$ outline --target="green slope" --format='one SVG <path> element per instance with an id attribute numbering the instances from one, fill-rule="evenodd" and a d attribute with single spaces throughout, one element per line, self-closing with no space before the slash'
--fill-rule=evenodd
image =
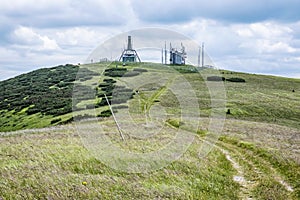
<path id="1" fill-rule="evenodd" d="M 41 69 L 0 82 L 0 131 L 9 131 L 21 129 L 38 128 L 47 126 L 56 121 L 51 121 L 57 117 L 72 112 L 72 95 L 74 82 L 76 78 L 87 80 L 94 76 L 100 74 L 86 70 L 81 70 L 82 74 L 78 75 L 78 66 L 67 64 L 67 65 Z"/>
<path id="2" fill-rule="evenodd" d="M 42 69 L 38 70 L 7 80 L 0 82 L 0 131 L 8 131 L 38 127 L 43 127 L 55 124 L 71 120 L 73 86 L 76 78 L 83 87 L 88 85 L 93 90 L 100 81 L 104 78 L 99 76 L 106 66 L 101 64 L 95 66 L 92 70 L 81 66 L 79 75 L 78 72 L 78 66 L 68 65 Z M 241 83 L 225 81 L 227 100 L 226 108 L 230 109 L 230 114 L 226 117 L 231 118 L 268 122 L 300 128 L 299 120 L 300 114 L 299 104 L 300 96 L 300 80 L 280 77 L 250 74 L 225 71 L 221 71 L 221 75 L 227 79 L 232 78 L 241 78 L 245 80 L 245 83 Z M 196 73 L 192 73 L 194 69 L 190 66 L 185 67 L 171 66 L 176 70 L 183 74 L 186 79 L 192 83 L 199 98 L 200 109 L 203 116 L 208 116 L 210 111 L 210 97 L 204 80 Z M 156 72 L 162 71 L 160 64 L 141 64 L 146 66 Z M 140 68 L 139 63 L 132 66 L 127 66 L 128 69 L 135 68 Z M 96 104 L 96 98 L 92 104 Z M 89 84 L 92 80 L 94 85 Z M 114 63 L 111 67 L 115 67 Z"/>

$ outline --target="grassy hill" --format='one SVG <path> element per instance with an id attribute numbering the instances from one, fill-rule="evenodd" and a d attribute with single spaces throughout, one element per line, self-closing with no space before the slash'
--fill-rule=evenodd
<path id="1" fill-rule="evenodd" d="M 298 153 L 300 146 L 300 111 L 299 107 L 300 97 L 300 80 L 287 78 L 242 73 L 223 70 L 218 74 L 212 69 L 201 69 L 201 77 L 192 66 L 166 66 L 150 63 L 133 64 L 122 67 L 120 63 L 113 63 L 109 66 L 105 63 L 78 66 L 68 65 L 39 70 L 0 82 L 0 132 L 20 130 L 15 132 L 0 133 L 1 160 L 0 169 L 0 197 L 7 199 L 33 199 L 37 198 L 48 199 L 203 199 L 296 199 L 300 197 L 299 181 L 300 177 L 300 161 Z M 106 138 L 125 152 L 147 153 L 161 148 L 172 142 L 177 134 L 182 131 L 191 134 L 194 138 L 191 144 L 181 157 L 163 168 L 143 173 L 128 173 L 110 167 L 108 163 L 102 162 L 83 145 L 85 137 L 95 133 L 97 137 Z M 209 119 L 213 109 L 221 116 L 227 116 L 222 133 L 210 132 Z M 213 98 L 209 86 L 214 86 L 215 92 L 220 93 L 222 88 L 215 87 L 220 83 L 224 83 L 226 98 L 226 105 L 218 104 L 212 107 Z M 126 142 L 121 141 L 115 125 L 105 98 L 105 94 L 111 104 L 124 131 Z M 140 138 L 153 131 L 150 126 L 143 126 L 149 119 L 156 127 L 160 127 L 162 131 L 152 137 Z M 199 151 L 204 152 L 203 147 L 213 142 L 214 147 L 205 157 L 199 157 Z M 192 118 L 181 117 L 186 113 L 194 113 L 199 111 L 201 119 L 197 122 Z M 190 87 L 196 98 L 189 91 L 180 89 L 181 82 L 189 82 L 184 88 Z M 128 125 L 127 110 L 137 126 Z M 93 126 L 103 126 L 102 132 L 93 133 Z M 29 129 L 59 125 L 63 126 L 40 129 Z M 81 120 L 85 118 L 93 118 L 98 120 Z M 217 136 L 217 141 L 213 141 L 213 136 Z M 180 101 L 180 95 L 186 97 Z M 210 78 L 217 74 L 218 78 Z"/>
<path id="2" fill-rule="evenodd" d="M 98 82 L 92 78 L 99 78 L 101 71 L 101 67 L 97 68 L 93 71 L 83 67 L 80 68 L 80 73 L 78 73 L 79 66 L 69 65 L 41 69 L 0 82 L 0 131 L 9 131 L 23 129 L 44 127 L 59 123 L 66 123 L 72 120 L 72 115 L 68 114 L 72 112 L 72 102 L 73 88 L 75 79 L 80 80 L 82 87 L 86 86 L 84 81 L 92 81 Z M 226 79 L 235 78 L 241 78 L 245 80 L 245 83 L 241 83 L 225 81 L 225 85 L 227 100 L 226 108 L 230 109 L 230 114 L 226 117 L 246 120 L 267 122 L 299 128 L 300 126 L 299 120 L 300 112 L 298 103 L 300 96 L 300 80 L 288 78 L 233 72 L 222 70 L 220 75 Z M 196 73 L 185 73 L 193 71 L 174 66 L 180 72 L 185 74 L 186 79 L 199 87 L 195 90 L 200 99 L 199 103 L 201 112 L 204 116 L 208 116 L 210 107 L 209 94 L 202 91 L 207 91 L 206 85 L 202 77 L 198 77 Z M 58 116 L 62 116 L 59 121 L 55 122 Z M 151 64 L 158 68 L 159 64 Z"/>

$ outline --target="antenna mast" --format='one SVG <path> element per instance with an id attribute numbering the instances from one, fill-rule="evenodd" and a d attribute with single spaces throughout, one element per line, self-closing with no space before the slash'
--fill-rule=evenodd
<path id="1" fill-rule="evenodd" d="M 167 53 L 166 40 L 165 43 L 165 66 L 167 63 Z"/>
<path id="2" fill-rule="evenodd" d="M 199 47 L 198 56 L 198 67 L 200 67 L 200 63 L 201 51 L 201 47 Z"/>
<path id="3" fill-rule="evenodd" d="M 204 43 L 202 43 L 202 67 L 204 67 Z"/>
<path id="4" fill-rule="evenodd" d="M 164 52 L 164 51 L 162 47 L 161 56 L 161 61 L 163 65 L 164 63 L 164 56 L 163 58 Z"/>

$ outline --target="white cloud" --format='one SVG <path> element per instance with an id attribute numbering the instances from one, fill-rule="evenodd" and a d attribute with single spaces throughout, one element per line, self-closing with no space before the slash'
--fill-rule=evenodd
<path id="1" fill-rule="evenodd" d="M 179 22 L 177 21 L 185 22 L 199 17 L 212 19 L 220 21 L 250 23 L 248 22 L 253 22 L 270 20 L 277 18 L 281 20 L 296 21 L 299 19 L 299 10 L 300 2 L 296 0 L 276 1 L 269 2 L 269 1 L 254 0 L 250 1 L 246 0 L 212 0 L 208 1 L 202 0 L 185 0 L 184 2 L 179 0 L 162 1 L 144 0 L 143 1 L 137 0 L 131 0 L 133 1 L 132 5 L 139 18 L 145 21 L 157 21 L 169 23 L 170 22 Z"/>
<path id="2" fill-rule="evenodd" d="M 107 38 L 108 36 L 117 31 L 112 28 L 108 29 L 107 28 L 89 27 L 73 27 L 69 28 L 60 30 L 54 30 L 50 32 L 56 32 L 53 35 L 60 46 L 90 46 L 97 45 Z"/>
<path id="3" fill-rule="evenodd" d="M 69 0 L 50 0 L 52 1 L 44 0 L 25 0 L 27 1 L 21 0 L 14 0 L 13 3 L 10 1 L 2 1 L 1 4 L 0 10 L 2 13 L 9 14 L 9 15 L 14 14 L 16 15 L 21 14 L 47 11 L 49 12 L 50 10 L 53 11 L 58 9 L 59 8 L 63 8 L 67 6 L 70 2 Z"/>
<path id="4" fill-rule="evenodd" d="M 87 0 L 83 1 L 79 0 L 30 0 L 26 1 L 22 0 L 17 0 L 12 3 L 8 3 L 8 1 L 1 3 L 0 12 L 12 19 L 14 22 L 24 26 L 32 26 L 36 28 L 64 27 L 85 26 L 106 26 L 126 24 L 128 21 L 132 21 L 135 16 L 131 6 L 130 0 L 113 0 L 109 1 L 103 0 Z M 8 23 L 0 22 L 5 24 L 9 25 Z"/>
<path id="5" fill-rule="evenodd" d="M 251 38 L 251 37 L 264 38 L 270 38 L 268 39 L 275 38 L 288 37 L 293 31 L 291 28 L 283 24 L 279 24 L 278 22 L 259 22 L 257 23 L 247 24 L 243 24 L 234 26 L 235 29 L 237 34 L 242 37 L 246 37 Z"/>
<path id="6" fill-rule="evenodd" d="M 241 39 L 242 41 L 239 46 L 240 48 L 244 48 L 249 50 L 250 52 L 262 54 L 265 53 L 272 53 L 276 54 L 285 53 L 293 53 L 297 51 L 296 47 L 292 47 L 294 38 L 292 37 L 293 31 L 292 26 L 274 22 L 262 22 L 260 23 L 236 25 L 233 27 L 236 33 Z"/>
<path id="7" fill-rule="evenodd" d="M 282 42 L 274 42 L 267 40 L 260 40 L 258 41 L 257 42 L 257 46 L 259 47 L 261 54 L 262 52 L 271 53 L 292 53 L 296 51 L 296 49 L 291 47 L 289 44 Z"/>
<path id="8" fill-rule="evenodd" d="M 26 47 L 30 49 L 40 51 L 57 50 L 60 48 L 59 47 L 54 39 L 50 39 L 49 37 L 45 35 L 41 35 L 37 33 L 31 28 L 21 26 L 15 30 L 12 36 L 13 38 L 17 43 L 16 45 L 18 45 L 22 46 L 26 48 Z"/>

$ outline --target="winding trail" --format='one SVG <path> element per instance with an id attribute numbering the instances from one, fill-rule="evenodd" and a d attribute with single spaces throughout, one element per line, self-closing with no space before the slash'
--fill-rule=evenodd
<path id="1" fill-rule="evenodd" d="M 226 159 L 230 162 L 233 167 L 237 172 L 237 174 L 233 176 L 233 180 L 238 183 L 240 184 L 241 188 L 240 199 L 251 200 L 252 200 L 252 196 L 251 191 L 252 190 L 255 183 L 255 182 L 248 180 L 245 177 L 244 169 L 241 166 L 235 159 L 233 159 L 228 151 L 218 146 L 216 146 L 218 150 L 219 150 L 225 155 Z"/>
<path id="2" fill-rule="evenodd" d="M 224 154 L 226 158 L 231 164 L 233 168 L 237 171 L 237 175 L 233 176 L 233 180 L 239 183 L 241 187 L 241 191 L 240 196 L 241 199 L 249 200 L 253 199 L 252 191 L 256 185 L 260 183 L 266 177 L 274 180 L 279 183 L 290 193 L 294 191 L 293 187 L 286 182 L 281 174 L 276 171 L 269 162 L 265 160 L 254 155 L 250 152 L 245 153 L 240 151 L 240 149 L 236 146 L 222 142 L 218 142 L 215 147 Z M 248 158 L 249 157 L 256 159 L 255 163 Z"/>

